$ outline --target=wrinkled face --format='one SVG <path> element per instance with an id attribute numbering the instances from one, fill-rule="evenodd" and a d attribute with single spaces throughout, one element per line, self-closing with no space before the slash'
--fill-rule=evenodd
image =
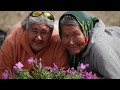
<path id="1" fill-rule="evenodd" d="M 42 23 L 43 24 L 33 24 L 26 30 L 27 34 L 28 42 L 32 50 L 35 54 L 37 53 L 49 43 L 52 33 L 52 29 L 51 31 L 50 29 L 46 24 Z"/>
<path id="2" fill-rule="evenodd" d="M 70 51 L 72 55 L 75 55 L 79 53 L 84 50 L 85 46 L 86 46 L 84 34 L 83 34 L 81 29 L 80 26 L 68 25 L 62 25 L 61 27 L 62 35 L 62 37 L 61 35 L 63 45 Z"/>

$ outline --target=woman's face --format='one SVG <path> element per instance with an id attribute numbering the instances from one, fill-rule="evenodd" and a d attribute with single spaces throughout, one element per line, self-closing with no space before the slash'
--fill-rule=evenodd
<path id="1" fill-rule="evenodd" d="M 52 29 L 51 31 L 50 29 L 47 25 L 43 23 L 44 24 L 32 24 L 27 30 L 26 29 L 27 33 L 28 42 L 32 50 L 35 54 L 37 53 L 49 43 L 52 33 Z"/>
<path id="2" fill-rule="evenodd" d="M 84 34 L 83 34 L 81 29 L 80 26 L 68 25 L 62 25 L 61 28 L 62 36 L 61 34 L 62 42 L 65 47 L 66 48 L 70 51 L 72 55 L 75 55 L 79 53 L 84 50 L 84 49 L 86 45 Z"/>

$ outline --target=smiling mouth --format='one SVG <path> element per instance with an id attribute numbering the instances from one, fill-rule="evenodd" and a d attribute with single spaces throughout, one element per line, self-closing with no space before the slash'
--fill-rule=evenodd
<path id="1" fill-rule="evenodd" d="M 35 45 L 39 46 L 43 45 L 43 42 L 34 42 Z"/>
<path id="2" fill-rule="evenodd" d="M 69 48 L 77 48 L 77 46 L 69 46 Z"/>
<path id="3" fill-rule="evenodd" d="M 41 41 L 34 41 L 35 44 L 43 44 L 43 42 Z"/>
<path id="4" fill-rule="evenodd" d="M 43 43 L 37 42 L 34 43 L 37 44 L 41 44 Z"/>
<path id="5" fill-rule="evenodd" d="M 74 50 L 78 48 L 76 47 L 69 47 L 70 50 Z"/>

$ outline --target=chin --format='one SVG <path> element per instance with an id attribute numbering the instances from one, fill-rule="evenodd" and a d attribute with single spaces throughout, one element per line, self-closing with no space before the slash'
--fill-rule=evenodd
<path id="1" fill-rule="evenodd" d="M 32 47 L 32 50 L 35 52 L 39 52 L 43 47 Z"/>
<path id="2" fill-rule="evenodd" d="M 71 52 L 72 55 L 76 55 L 80 53 L 80 51 L 74 51 L 76 52 Z"/>
<path id="3" fill-rule="evenodd" d="M 36 54 L 40 52 L 42 50 L 40 49 L 35 49 L 32 51 Z"/>
<path id="4" fill-rule="evenodd" d="M 36 51 L 39 51 L 43 48 L 35 48 Z"/>
<path id="5" fill-rule="evenodd" d="M 77 49 L 68 49 L 68 52 L 69 50 L 72 55 L 76 55 L 80 53 L 80 51 L 77 47 Z"/>

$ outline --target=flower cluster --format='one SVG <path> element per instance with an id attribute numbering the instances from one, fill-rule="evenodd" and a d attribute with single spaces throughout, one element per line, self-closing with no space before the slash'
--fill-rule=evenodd
<path id="1" fill-rule="evenodd" d="M 99 79 L 96 74 L 91 72 L 87 72 L 86 68 L 89 67 L 89 64 L 84 65 L 83 63 L 79 64 L 76 71 L 73 67 L 68 69 L 68 70 L 65 71 L 64 68 L 60 68 L 60 70 L 55 63 L 53 63 L 53 67 L 47 66 L 43 66 L 41 62 L 41 58 L 40 60 L 35 59 L 35 61 L 33 58 L 29 58 L 31 59 L 28 59 L 28 63 L 31 64 L 32 64 L 33 68 L 33 70 L 31 71 L 26 70 L 28 69 L 23 69 L 24 65 L 20 62 L 16 63 L 14 67 L 13 65 L 13 71 L 4 70 L 6 71 L 2 74 L 2 78 L 5 79 Z"/>

